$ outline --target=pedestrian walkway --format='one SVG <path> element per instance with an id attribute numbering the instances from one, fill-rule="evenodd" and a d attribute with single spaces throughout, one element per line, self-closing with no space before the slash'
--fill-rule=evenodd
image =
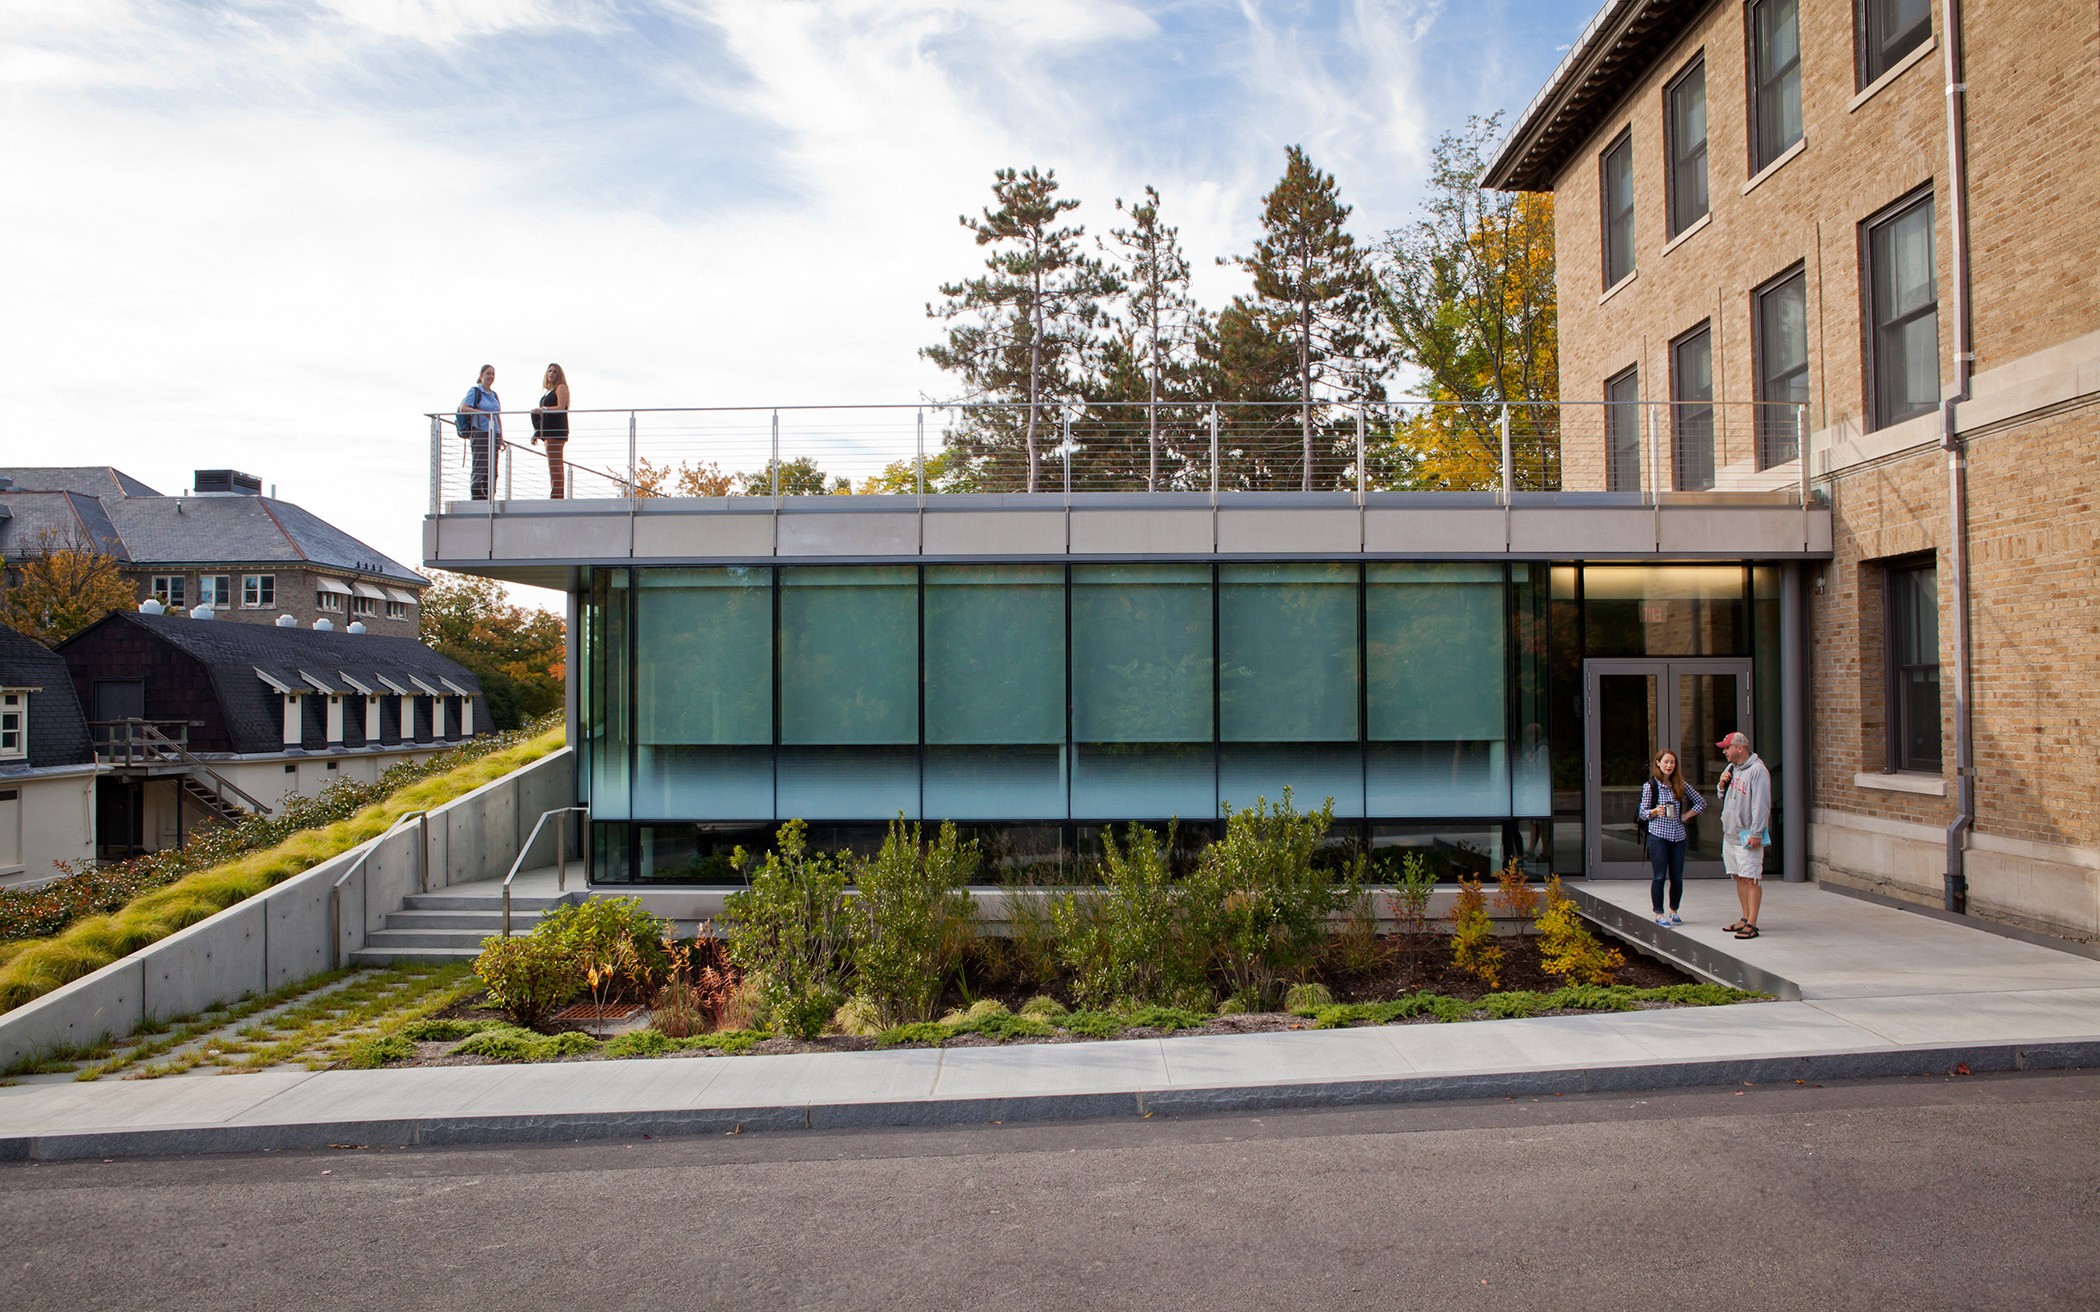
<path id="1" fill-rule="evenodd" d="M 1761 938 L 1741 943 L 1718 930 L 1735 912 L 1729 888 L 1701 882 L 1688 887 L 1683 931 L 1659 931 L 1659 945 L 1679 958 L 1718 954 L 1788 983 L 1791 1000 L 1718 1007 L 1336 1030 L 934 1050 L 253 1074 L 180 1080 L 24 1086 L 0 1089 L 0 1161 L 365 1145 L 543 1141 L 780 1129 L 1138 1116 L 1945 1072 L 1963 1066 L 1974 1072 L 2100 1065 L 2100 962 L 1799 885 L 1774 884 L 1767 892 Z M 1645 908 L 1645 885 L 1584 884 L 1602 906 Z"/>

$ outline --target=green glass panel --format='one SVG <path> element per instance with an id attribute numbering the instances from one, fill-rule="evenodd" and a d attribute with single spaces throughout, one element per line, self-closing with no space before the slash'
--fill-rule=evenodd
<path id="1" fill-rule="evenodd" d="M 588 800 L 595 818 L 622 819 L 629 816 L 630 759 L 628 690 L 630 671 L 630 570 L 618 569 L 595 573 L 592 580 L 591 613 L 587 628 L 592 644 L 586 658 L 590 661 L 592 698 L 586 705 L 585 735 L 590 759 Z"/>
<path id="2" fill-rule="evenodd" d="M 784 744 L 833 745 L 918 743 L 918 605 L 916 568 L 908 566 L 792 567 L 780 572 L 780 741 Z"/>
<path id="3" fill-rule="evenodd" d="M 1203 564 L 1081 565 L 1073 568 L 1071 654 L 1074 739 L 1096 743 L 1208 743 L 1213 739 L 1211 569 Z"/>
<path id="4" fill-rule="evenodd" d="M 1505 741 L 1506 677 L 1503 567 L 1495 564 L 1373 564 L 1369 565 L 1366 603 L 1369 736 L 1373 741 L 1425 742 Z"/>
<path id="5" fill-rule="evenodd" d="M 635 692 L 638 742 L 645 745 L 770 745 L 772 738 L 772 570 L 762 568 L 639 570 L 635 606 Z"/>
<path id="6" fill-rule="evenodd" d="M 1065 738 L 1064 573 L 1062 566 L 1018 565 L 929 566 L 926 572 L 924 664 L 926 741 L 931 744 L 1058 744 Z"/>
<path id="7" fill-rule="evenodd" d="M 1224 565 L 1220 570 L 1219 625 L 1221 738 L 1227 742 L 1356 742 L 1358 735 L 1357 569 L 1345 564 Z"/>

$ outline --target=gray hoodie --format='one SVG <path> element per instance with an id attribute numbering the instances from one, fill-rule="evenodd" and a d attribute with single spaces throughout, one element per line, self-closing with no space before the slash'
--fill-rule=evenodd
<path id="1" fill-rule="evenodd" d="M 1767 834 L 1771 812 L 1771 780 L 1769 772 L 1759 756 L 1753 753 L 1741 765 L 1730 767 L 1729 780 L 1722 797 L 1722 825 L 1726 842 L 1741 843 L 1744 831 L 1757 832 L 1762 842 Z"/>

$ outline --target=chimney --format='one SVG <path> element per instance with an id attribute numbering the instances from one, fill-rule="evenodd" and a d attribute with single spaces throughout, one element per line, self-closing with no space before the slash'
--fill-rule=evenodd
<path id="1" fill-rule="evenodd" d="M 199 495 L 236 495 L 261 496 L 262 484 L 260 477 L 229 469 L 199 469 L 193 473 L 193 491 Z"/>

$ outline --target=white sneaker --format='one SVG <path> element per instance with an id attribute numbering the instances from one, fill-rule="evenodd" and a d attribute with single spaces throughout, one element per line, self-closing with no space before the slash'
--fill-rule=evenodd
<path id="1" fill-rule="evenodd" d="M 1668 927 L 1673 923 L 1670 917 L 1666 915 L 1656 916 L 1654 922 L 1659 926 Z"/>
<path id="2" fill-rule="evenodd" d="M 1684 923 L 1681 916 L 1672 911 L 1665 919 L 1665 923 L 1671 926 L 1680 926 Z"/>

